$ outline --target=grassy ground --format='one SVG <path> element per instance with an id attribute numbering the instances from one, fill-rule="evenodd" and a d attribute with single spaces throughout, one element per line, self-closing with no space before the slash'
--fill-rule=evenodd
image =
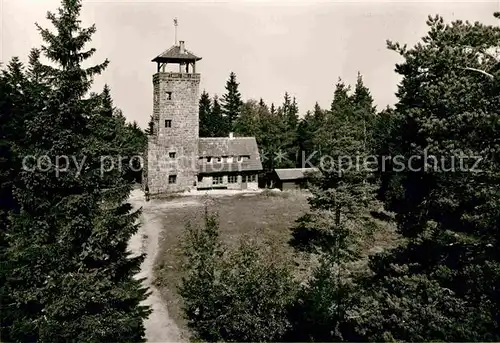
<path id="1" fill-rule="evenodd" d="M 306 195 L 302 193 L 277 193 L 262 193 L 260 194 L 245 194 L 223 197 L 210 198 L 196 197 L 197 205 L 183 207 L 175 206 L 171 208 L 165 207 L 162 211 L 162 224 L 164 229 L 160 241 L 155 273 L 156 277 L 155 285 L 159 288 L 168 308 L 170 316 L 177 322 L 185 337 L 187 333 L 181 310 L 181 303 L 176 291 L 182 277 L 182 273 L 180 269 L 181 260 L 179 248 L 179 242 L 186 222 L 202 223 L 205 203 L 211 212 L 218 212 L 220 223 L 220 231 L 223 241 L 230 247 L 237 245 L 240 239 L 248 235 L 261 242 L 270 240 L 278 247 L 282 249 L 282 254 L 292 254 L 293 250 L 288 244 L 290 237 L 290 228 L 298 217 L 304 214 L 308 209 Z"/>
<path id="2" fill-rule="evenodd" d="M 236 246 L 241 238 L 249 235 L 257 240 L 265 243 L 271 241 L 283 257 L 287 254 L 294 259 L 299 268 L 297 278 L 303 278 L 308 272 L 311 260 L 308 254 L 295 252 L 288 243 L 291 238 L 291 228 L 297 219 L 308 211 L 307 196 L 304 192 L 286 193 L 264 192 L 259 194 L 243 194 L 228 196 L 210 197 L 189 197 L 154 200 L 162 203 L 157 208 L 157 214 L 163 228 L 157 257 L 155 274 L 156 278 L 155 283 L 167 305 L 169 314 L 178 325 L 186 339 L 189 335 L 182 314 L 181 303 L 176 290 L 182 278 L 179 244 L 185 225 L 189 221 L 193 224 L 202 223 L 205 204 L 211 212 L 218 212 L 219 216 L 221 238 L 230 247 Z M 381 230 L 374 235 L 373 239 L 367 242 L 365 250 L 367 255 L 395 245 L 397 240 L 392 223 L 380 221 Z"/>

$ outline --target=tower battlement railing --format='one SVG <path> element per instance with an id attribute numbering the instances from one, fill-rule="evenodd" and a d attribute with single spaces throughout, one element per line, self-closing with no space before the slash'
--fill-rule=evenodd
<path id="1" fill-rule="evenodd" d="M 200 78 L 200 74 L 198 73 L 190 73 L 180 72 L 160 71 L 153 75 L 154 80 L 157 79 L 162 78 L 183 79 L 192 79 L 199 80 Z"/>

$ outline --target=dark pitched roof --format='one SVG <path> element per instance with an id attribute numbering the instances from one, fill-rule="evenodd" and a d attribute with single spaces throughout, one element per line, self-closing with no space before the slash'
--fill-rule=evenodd
<path id="1" fill-rule="evenodd" d="M 234 138 L 224 137 L 218 138 L 199 138 L 199 157 L 211 157 L 234 156 L 249 156 L 249 159 L 245 159 L 241 162 L 234 161 L 231 164 L 224 160 L 220 163 L 213 161 L 210 164 L 200 158 L 198 165 L 200 173 L 234 172 L 247 171 L 262 171 L 262 165 L 256 141 L 254 137 L 236 137 Z"/>
<path id="2" fill-rule="evenodd" d="M 170 48 L 159 55 L 152 60 L 152 62 L 169 63 L 176 63 L 190 61 L 197 61 L 202 59 L 191 52 L 184 48 L 184 53 L 181 53 L 180 46 L 175 45 Z"/>
<path id="3" fill-rule="evenodd" d="M 309 173 L 310 174 L 315 173 L 319 171 L 317 168 L 290 168 L 286 169 L 275 169 L 275 171 L 277 175 L 280 180 L 292 180 L 301 179 L 307 177 Z"/>

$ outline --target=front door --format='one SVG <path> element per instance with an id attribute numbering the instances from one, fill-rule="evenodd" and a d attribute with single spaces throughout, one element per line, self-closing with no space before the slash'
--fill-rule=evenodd
<path id="1" fill-rule="evenodd" d="M 247 189 L 247 179 L 246 175 L 242 175 L 241 178 L 242 178 L 241 187 L 242 190 Z"/>

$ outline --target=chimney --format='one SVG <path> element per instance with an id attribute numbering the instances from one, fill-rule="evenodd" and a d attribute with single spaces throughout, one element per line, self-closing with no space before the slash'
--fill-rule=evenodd
<path id="1" fill-rule="evenodd" d="M 179 41 L 180 47 L 180 53 L 183 54 L 185 53 L 184 41 Z"/>
<path id="2" fill-rule="evenodd" d="M 233 132 L 230 132 L 229 134 L 229 138 L 232 139 L 234 138 Z"/>

